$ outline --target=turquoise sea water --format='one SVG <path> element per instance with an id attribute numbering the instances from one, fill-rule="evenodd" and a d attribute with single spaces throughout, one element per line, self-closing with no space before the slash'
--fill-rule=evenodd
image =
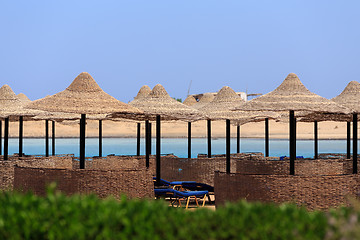
<path id="1" fill-rule="evenodd" d="M 122 155 L 136 155 L 136 138 L 103 138 L 103 157 L 109 154 Z M 187 138 L 163 138 L 161 141 L 161 153 L 172 153 L 179 157 L 187 157 Z M 79 156 L 79 139 L 75 138 L 60 138 L 56 140 L 56 154 L 62 154 L 71 153 Z M 319 140 L 319 153 L 346 153 L 346 140 Z M 41 154 L 45 154 L 45 140 L 36 138 L 25 138 L 23 145 L 24 153 L 30 155 Z M 241 152 L 264 152 L 264 139 L 246 139 L 241 139 Z M 289 155 L 289 144 L 288 140 L 270 140 L 270 156 L 280 156 Z M 314 142 L 311 140 L 297 140 L 297 156 L 313 157 L 314 147 Z M 192 157 L 196 157 L 200 153 L 207 153 L 207 139 L 203 138 L 194 138 L 192 141 Z M 86 156 L 90 157 L 98 155 L 98 138 L 88 138 L 86 141 Z M 225 138 L 212 139 L 212 154 L 225 154 Z M 9 139 L 9 154 L 18 153 L 18 139 Z M 236 138 L 231 138 L 231 153 L 236 153 Z M 145 141 L 141 138 L 141 154 L 145 154 Z M 155 154 L 155 139 L 152 139 L 152 154 Z M 51 140 L 50 142 L 50 155 L 51 153 Z"/>

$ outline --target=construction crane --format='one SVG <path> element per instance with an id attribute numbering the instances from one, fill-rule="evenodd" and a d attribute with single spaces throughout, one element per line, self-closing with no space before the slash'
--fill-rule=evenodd
<path id="1" fill-rule="evenodd" d="M 191 80 L 189 85 L 187 93 L 187 98 L 189 95 L 192 82 L 192 80 Z"/>

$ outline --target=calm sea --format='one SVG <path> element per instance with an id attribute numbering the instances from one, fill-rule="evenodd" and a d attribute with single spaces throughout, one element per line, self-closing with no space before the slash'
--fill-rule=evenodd
<path id="1" fill-rule="evenodd" d="M 103 138 L 103 157 L 110 154 L 121 155 L 136 155 L 136 138 Z M 162 138 L 161 153 L 172 153 L 179 157 L 187 157 L 187 138 Z M 79 156 L 79 139 L 75 138 L 60 138 L 56 140 L 56 154 L 62 154 L 71 153 Z M 319 140 L 319 153 L 346 153 L 346 140 Z M 45 150 L 45 139 L 26 138 L 23 145 L 24 153 L 29 155 L 44 154 Z M 241 152 L 264 152 L 264 139 L 246 139 L 241 139 Z M 280 140 L 270 140 L 270 156 L 280 156 L 289 155 L 288 148 L 289 144 L 288 140 Z M 313 157 L 314 142 L 311 140 L 297 140 L 297 156 Z M 192 141 L 192 157 L 196 157 L 200 153 L 207 153 L 207 139 L 203 138 L 194 138 Z M 98 139 L 89 137 L 86 141 L 86 156 L 98 156 Z M 225 138 L 212 139 L 212 154 L 225 154 Z M 9 154 L 18 153 L 18 139 L 9 139 Z M 236 153 L 236 140 L 234 137 L 231 141 L 231 152 Z M 145 154 L 144 139 L 141 139 L 141 154 Z M 155 139 L 152 139 L 152 154 L 155 154 Z M 50 142 L 50 155 L 51 153 L 51 140 Z"/>

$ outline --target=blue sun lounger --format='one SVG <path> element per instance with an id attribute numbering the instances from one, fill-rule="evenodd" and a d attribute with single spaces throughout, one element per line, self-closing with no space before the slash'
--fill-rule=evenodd
<path id="1" fill-rule="evenodd" d="M 189 204 L 191 198 L 194 198 L 195 201 L 197 206 L 199 206 L 197 198 L 203 198 L 203 201 L 202 206 L 206 205 L 205 204 L 205 199 L 207 195 L 208 197 L 209 192 L 205 190 L 206 191 L 181 191 L 171 188 L 155 188 L 154 190 L 156 198 L 157 197 L 163 196 L 165 197 L 169 197 L 171 200 L 172 207 L 176 203 L 178 203 L 178 207 L 181 207 L 181 200 L 186 200 L 186 209 L 188 208 Z"/>
<path id="2" fill-rule="evenodd" d="M 201 183 L 199 183 L 195 181 L 176 181 L 170 182 L 166 180 L 162 179 L 160 179 L 160 182 L 162 186 L 180 186 L 191 191 L 202 191 L 206 190 L 209 192 L 214 192 L 214 187 L 211 186 L 207 184 Z M 156 181 L 156 177 L 153 177 L 153 180 Z"/>

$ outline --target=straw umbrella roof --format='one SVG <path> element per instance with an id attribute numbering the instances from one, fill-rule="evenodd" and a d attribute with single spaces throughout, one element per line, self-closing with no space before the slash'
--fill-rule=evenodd
<path id="1" fill-rule="evenodd" d="M 342 92 L 342 93 L 335 97 L 330 100 L 332 100 L 337 103 L 350 109 L 351 109 L 351 111 L 359 113 L 360 111 L 360 83 L 356 81 L 351 81 Z M 301 118 L 300 121 L 308 122 L 319 121 L 352 121 L 352 115 L 348 114 L 347 115 L 343 114 L 327 114 L 315 113 L 311 113 Z"/>
<path id="2" fill-rule="evenodd" d="M 273 91 L 257 98 L 253 99 L 246 103 L 235 107 L 234 110 L 257 111 L 287 111 L 291 110 L 298 111 L 308 111 L 312 112 L 333 113 L 349 113 L 349 109 L 334 102 L 309 91 L 302 83 L 299 79 L 296 74 L 290 73 L 282 83 L 282 84 Z"/>
<path id="3" fill-rule="evenodd" d="M 262 120 L 266 118 L 274 118 L 275 113 L 252 112 L 240 111 L 231 111 L 235 104 L 246 103 L 234 90 L 227 86 L 224 86 L 217 94 L 212 102 L 209 103 L 203 107 L 198 110 L 205 113 L 209 119 L 214 120 L 222 120 L 227 119 L 232 120 L 241 125 L 242 124 L 253 121 L 258 121 Z"/>
<path id="4" fill-rule="evenodd" d="M 350 109 L 354 112 L 360 113 L 360 83 L 356 81 L 352 81 L 348 83 L 348 84 L 342 92 L 342 93 L 332 99 L 333 101 L 346 107 Z"/>
<path id="5" fill-rule="evenodd" d="M 26 104 L 19 99 L 13 91 L 8 85 L 3 85 L 0 89 L 0 117 L 3 118 L 11 117 L 24 116 L 33 116 L 37 114 L 39 112 L 33 110 L 25 109 L 24 107 Z"/>
<path id="6" fill-rule="evenodd" d="M 215 97 L 214 94 L 210 93 L 204 93 L 203 95 L 196 104 L 192 105 L 193 108 L 198 109 L 199 109 L 203 107 L 207 104 L 214 100 Z"/>
<path id="7" fill-rule="evenodd" d="M 148 96 L 148 97 L 131 102 L 130 105 L 138 108 L 145 112 L 148 116 L 148 119 L 153 120 L 155 119 L 155 115 L 160 115 L 162 120 L 178 120 L 195 121 L 204 117 L 200 112 L 185 105 L 181 103 L 170 97 L 164 88 L 161 84 L 157 84 L 152 90 Z M 111 117 L 116 117 L 118 114 L 112 114 Z"/>
<path id="8" fill-rule="evenodd" d="M 192 105 L 197 104 L 197 102 L 195 98 L 191 95 L 190 95 L 184 100 L 183 104 L 189 106 L 194 106 Z"/>
<path id="9" fill-rule="evenodd" d="M 150 94 L 151 90 L 151 88 L 147 85 L 143 85 L 138 92 L 137 96 L 133 98 L 135 99 L 132 101 L 131 102 L 135 101 L 139 99 L 142 99 L 146 97 Z"/>
<path id="10" fill-rule="evenodd" d="M 103 91 L 91 76 L 88 73 L 84 72 L 77 76 L 67 89 L 63 91 L 48 97 L 34 101 L 28 105 L 28 108 L 34 109 L 38 109 L 51 112 L 59 112 L 79 114 L 109 114 L 114 112 L 118 112 L 118 117 L 124 117 L 135 118 L 143 113 L 139 109 L 119 101 Z"/>
<path id="11" fill-rule="evenodd" d="M 32 101 L 25 95 L 26 94 L 21 93 L 20 92 L 17 96 L 19 99 L 25 103 L 28 103 Z"/>

